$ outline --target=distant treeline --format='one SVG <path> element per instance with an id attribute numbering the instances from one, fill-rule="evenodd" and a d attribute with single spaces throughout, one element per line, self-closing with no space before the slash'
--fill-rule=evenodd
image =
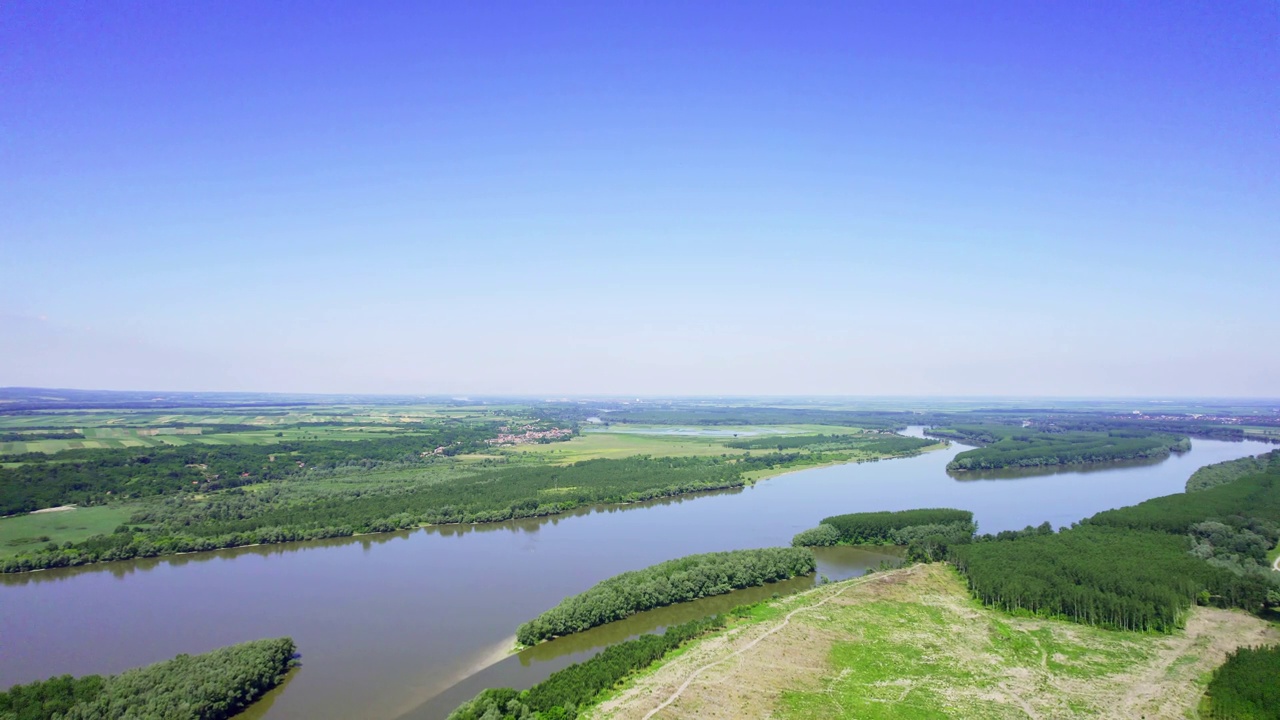
<path id="1" fill-rule="evenodd" d="M 495 423 L 466 424 L 457 422 L 444 422 L 421 433 L 356 440 L 293 441 L 266 445 L 211 445 L 193 444 L 179 447 L 69 450 L 54 454 L 34 453 L 0 456 L 3 461 L 23 463 L 16 467 L 0 468 L 0 516 L 67 504 L 92 505 L 114 499 L 156 496 L 194 490 L 205 491 L 298 476 L 313 468 L 331 468 L 349 464 L 373 466 L 381 462 L 429 462 L 436 447 L 445 447 L 441 454 L 449 455 L 481 449 L 497 432 Z"/>
<path id="2" fill-rule="evenodd" d="M 898 430 L 910 424 L 924 424 L 921 415 L 908 412 L 873 412 L 794 408 L 750 407 L 698 407 L 636 408 L 629 406 L 613 408 L 602 408 L 578 406 L 546 405 L 534 409 L 538 416 L 551 420 L 585 421 L 591 418 L 598 418 L 605 423 L 714 426 L 723 425 L 782 425 L 809 424 L 854 427 L 885 430 Z"/>
<path id="3" fill-rule="evenodd" d="M 1075 527 L 1052 533 L 1047 526 L 1005 536 L 982 536 L 976 543 L 952 547 L 951 559 L 966 577 L 972 592 L 985 603 L 1008 610 L 1060 617 L 1116 629 L 1167 631 L 1182 624 L 1186 611 L 1195 603 L 1258 611 L 1268 606 L 1280 606 L 1280 574 L 1268 570 L 1264 554 L 1280 540 L 1280 472 L 1267 471 L 1192 494 L 1184 493 L 1155 498 L 1134 506 L 1102 512 Z"/>
<path id="4" fill-rule="evenodd" d="M 928 561 L 944 559 L 952 545 L 969 542 L 976 530 L 971 511 L 940 508 L 844 514 L 823 519 L 818 527 L 802 532 L 793 537 L 792 545 L 796 547 L 828 546 L 842 544 L 890 544 L 907 546 L 910 559 Z"/>
<path id="5" fill-rule="evenodd" d="M 652 458 L 641 456 L 617 460 L 591 460 L 567 466 L 522 466 L 481 470 L 469 475 L 423 484 L 396 484 L 349 493 L 299 498 L 268 489 L 252 493 L 237 489 L 219 493 L 200 503 L 152 503 L 112 534 L 95 536 L 80 542 L 0 561 L 0 572 L 14 572 L 249 545 L 350 536 L 356 533 L 393 531 L 428 524 L 492 522 L 561 513 L 586 505 L 633 502 L 700 491 L 740 487 L 746 483 L 743 472 L 795 460 L 794 455 L 778 454 L 739 460 L 718 458 Z"/>
<path id="6" fill-rule="evenodd" d="M 916 452 L 935 443 L 931 440 L 898 436 L 874 434 L 870 435 L 820 435 L 780 436 L 742 439 L 726 442 L 727 446 L 740 449 L 775 449 L 779 451 L 798 449 L 804 449 L 818 451 L 852 450 L 891 455 L 900 455 Z"/>
<path id="7" fill-rule="evenodd" d="M 84 435 L 71 430 L 59 429 L 57 430 L 28 430 L 20 432 L 8 431 L 0 432 L 0 442 L 31 442 L 45 440 L 67 439 L 84 440 Z"/>
<path id="8" fill-rule="evenodd" d="M 1274 451 L 1260 455 L 1247 457 L 1206 466 L 1199 469 L 1186 482 L 1186 492 L 1193 492 L 1232 482 L 1245 476 L 1265 472 L 1271 469 L 1280 470 L 1280 451 Z"/>
<path id="9" fill-rule="evenodd" d="M 1240 648 L 1229 655 L 1225 664 L 1218 668 L 1208 686 L 1205 699 L 1207 708 L 1201 708 L 1201 716 L 1214 720 L 1280 720 L 1280 646 Z"/>
<path id="10" fill-rule="evenodd" d="M 1174 451 L 1190 450 L 1190 442 L 1184 437 L 1140 431 L 1073 432 L 1049 432 L 1005 426 L 979 425 L 933 429 L 929 434 L 985 446 L 958 454 L 947 466 L 948 471 L 981 470 L 1014 467 L 1039 467 L 1163 457 Z"/>
<path id="11" fill-rule="evenodd" d="M 294 662 L 296 647 L 290 638 L 248 642 L 196 656 L 180 655 L 174 659 L 112 676 L 93 675 L 77 678 L 67 675 L 24 685 L 16 685 L 0 695 L 0 720 L 107 720 L 117 718 L 140 720 L 222 720 L 235 716 L 282 680 Z"/>
<path id="12" fill-rule="evenodd" d="M 640 570 L 620 574 L 599 583 L 581 594 L 567 598 L 554 607 L 519 627 L 516 637 L 521 644 L 532 645 L 544 640 L 577 632 L 618 620 L 642 611 L 813 573 L 817 566 L 813 554 L 805 548 L 765 548 L 693 555 L 665 562 Z"/>
<path id="13" fill-rule="evenodd" d="M 611 688 L 628 676 L 649 666 L 687 641 L 725 626 L 724 618 L 720 615 L 670 627 L 661 635 L 647 635 L 609 647 L 593 658 L 553 673 L 548 679 L 523 692 L 510 689 L 486 689 L 451 713 L 448 720 L 489 720 L 493 718 L 536 718 L 540 720 L 570 720 L 578 715 L 579 709 L 602 691 Z"/>

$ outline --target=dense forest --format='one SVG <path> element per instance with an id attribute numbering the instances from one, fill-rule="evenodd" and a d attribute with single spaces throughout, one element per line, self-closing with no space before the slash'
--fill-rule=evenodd
<path id="1" fill-rule="evenodd" d="M 540 720 L 569 720 L 576 717 L 581 706 L 629 675 L 650 665 L 689 640 L 725 625 L 723 617 L 718 615 L 670 627 L 661 635 L 647 635 L 609 647 L 593 658 L 553 673 L 548 679 L 523 692 L 507 689 L 486 689 L 451 713 L 448 720 L 489 720 L 493 718 L 536 718 Z"/>
<path id="2" fill-rule="evenodd" d="M 29 453 L 0 457 L 5 462 L 22 463 L 15 467 L 0 467 L 0 516 L 67 504 L 90 505 L 120 499 L 165 495 L 193 491 L 200 492 L 301 476 L 313 469 L 337 468 L 348 464 L 368 469 L 382 462 L 425 463 L 435 461 L 435 448 L 443 448 L 440 454 L 449 455 L 478 450 L 498 432 L 494 423 L 472 424 L 446 422 L 419 433 L 349 441 L 334 440 L 278 443 L 269 445 L 213 445 L 193 444 L 179 447 L 69 450 L 55 454 Z"/>
<path id="3" fill-rule="evenodd" d="M 1053 432 L 1009 426 L 977 425 L 933 429 L 929 434 L 984 446 L 957 455 L 947 466 L 948 471 L 984 470 L 1011 467 L 1039 467 L 1164 457 L 1173 452 L 1182 452 L 1190 449 L 1190 441 L 1183 437 L 1138 430 L 1128 431 L 1117 430 L 1102 432 Z"/>
<path id="4" fill-rule="evenodd" d="M 1280 470 L 1280 451 L 1273 451 L 1268 453 L 1215 464 L 1202 467 L 1192 474 L 1186 484 L 1186 492 L 1193 492 L 1232 482 L 1246 476 L 1274 470 Z"/>
<path id="5" fill-rule="evenodd" d="M 345 492 L 326 487 L 318 492 L 309 492 L 307 482 L 294 489 L 287 484 L 251 493 L 236 489 L 204 497 L 186 496 L 150 503 L 115 533 L 0 561 L 0 571 L 11 572 L 248 545 L 349 536 L 366 532 L 383 532 L 429 524 L 490 522 L 560 513 L 585 505 L 632 502 L 699 491 L 739 487 L 746 483 L 743 472 L 795 459 L 787 455 L 771 455 L 743 459 L 634 457 L 618 460 L 590 460 L 567 466 L 538 465 L 481 469 L 431 482 L 389 483 L 385 488 L 362 483 Z"/>
<path id="6" fill-rule="evenodd" d="M 1207 689 L 1204 706 L 1200 716 L 1214 720 L 1280 720 L 1280 646 L 1241 648 L 1231 653 L 1224 664 L 1214 674 Z"/>
<path id="7" fill-rule="evenodd" d="M 1280 472 L 1271 470 L 1200 491 L 1159 497 L 1133 506 L 1098 513 L 1075 527 L 1053 534 L 1047 526 L 1005 536 L 984 536 L 974 543 L 951 548 L 951 559 L 964 574 L 974 595 L 990 605 L 1114 628 L 1165 631 L 1178 627 L 1194 602 L 1256 611 L 1280 605 L 1280 575 L 1268 569 L 1264 556 L 1280 539 Z"/>
<path id="8" fill-rule="evenodd" d="M 113 720 L 117 718 L 140 720 L 222 720 L 234 716 L 280 682 L 294 663 L 296 648 L 291 638 L 247 642 L 196 656 L 180 655 L 174 659 L 112 676 L 61 677 L 13 687 L 0 695 L 0 720 Z"/>
<path id="9" fill-rule="evenodd" d="M 815 572 L 816 562 L 810 550 L 797 548 L 764 548 L 693 555 L 665 562 L 643 569 L 620 574 L 599 583 L 583 593 L 567 598 L 554 607 L 519 627 L 516 640 L 527 645 L 608 623 L 648 609 L 725 593 L 741 588 L 761 585 Z"/>
<path id="10" fill-rule="evenodd" d="M 842 544 L 890 544 L 907 546 L 909 559 L 931 561 L 944 559 L 952 545 L 968 542 L 976 530 L 972 512 L 952 509 L 913 509 L 915 510 L 854 513 L 824 518 L 817 527 L 798 533 L 792 540 L 792 547 L 828 546 Z"/>

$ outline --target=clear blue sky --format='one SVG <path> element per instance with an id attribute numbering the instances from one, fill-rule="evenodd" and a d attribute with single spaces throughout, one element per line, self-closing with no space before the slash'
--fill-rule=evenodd
<path id="1" fill-rule="evenodd" d="M 9 2 L 0 5 L 0 385 L 148 389 L 451 393 L 1183 395 L 1280 396 L 1280 3 L 1258 2 L 615 3 Z"/>

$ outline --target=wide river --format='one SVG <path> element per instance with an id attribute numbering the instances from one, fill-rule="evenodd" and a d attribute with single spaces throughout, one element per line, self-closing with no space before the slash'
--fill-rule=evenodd
<path id="1" fill-rule="evenodd" d="M 0 687 L 61 674 L 107 673 L 261 637 L 293 636 L 302 652 L 302 667 L 244 718 L 371 719 L 437 719 L 485 685 L 524 687 L 625 637 L 812 584 L 812 577 L 651 612 L 510 656 L 515 627 L 564 598 L 614 574 L 691 553 L 788 544 L 793 534 L 834 513 L 947 506 L 973 510 L 983 533 L 1048 522 L 1066 525 L 1096 512 L 1183 490 L 1185 480 L 1199 466 L 1271 450 L 1263 443 L 1195 440 L 1191 452 L 1154 463 L 1111 465 L 1103 468 L 958 480 L 946 475 L 945 464 L 964 447 L 956 446 L 911 458 L 804 470 L 770 479 L 750 488 L 622 507 L 598 508 L 553 518 L 480 526 L 451 526 L 331 541 L 252 548 L 0 577 Z M 819 553 L 819 573 L 834 579 L 856 576 L 894 554 L 842 548 Z"/>

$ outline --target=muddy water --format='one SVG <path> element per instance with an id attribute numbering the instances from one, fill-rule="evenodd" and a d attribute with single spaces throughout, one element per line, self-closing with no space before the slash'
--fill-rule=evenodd
<path id="1" fill-rule="evenodd" d="M 626 637 L 813 582 L 810 578 L 645 614 L 513 656 L 507 654 L 517 624 L 610 575 L 690 553 L 787 544 L 792 535 L 832 513 L 947 505 L 974 510 L 982 531 L 1018 528 L 1048 520 L 1060 526 L 1102 510 L 1181 490 L 1190 472 L 1202 465 L 1266 451 L 1266 444 L 1197 441 L 1190 453 L 1153 464 L 1054 473 L 1019 479 L 952 479 L 944 467 L 959 447 L 907 459 L 805 470 L 771 479 L 751 488 L 617 508 L 592 509 L 566 516 L 477 527 L 446 527 L 358 538 L 243 549 L 0 578 L 0 686 L 61 674 L 106 673 L 255 638 L 291 635 L 303 651 L 303 667 L 247 715 L 253 718 L 436 718 L 480 688 L 492 685 L 525 686 Z M 845 549 L 820 555 L 818 572 L 835 579 L 858 575 L 892 554 Z"/>

